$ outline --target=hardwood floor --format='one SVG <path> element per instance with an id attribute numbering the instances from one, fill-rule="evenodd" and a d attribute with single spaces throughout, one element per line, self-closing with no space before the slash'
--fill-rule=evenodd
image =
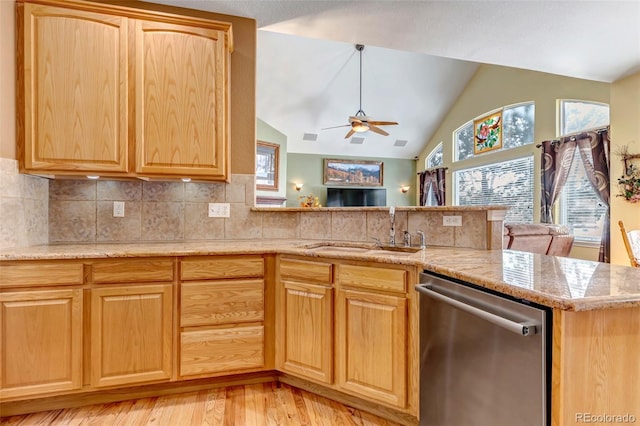
<path id="1" fill-rule="evenodd" d="M 370 426 L 397 426 L 395 423 L 285 384 L 278 384 L 274 382 L 206 390 L 202 391 L 112 403 L 49 411 L 19 416 L 0 418 L 0 425 L 91 425 L 99 426 L 116 425 L 198 426 L 203 425 L 241 426 L 286 425 L 296 426 L 309 425 L 330 426 L 347 425 Z"/>

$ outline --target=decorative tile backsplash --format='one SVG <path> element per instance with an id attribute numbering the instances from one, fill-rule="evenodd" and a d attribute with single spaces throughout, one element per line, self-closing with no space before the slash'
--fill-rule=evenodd
<path id="1" fill-rule="evenodd" d="M 0 249 L 29 246 L 33 245 L 44 244 L 48 242 L 48 187 L 49 183 L 48 179 L 26 175 L 18 174 L 18 165 L 16 160 L 0 158 Z"/>
<path id="2" fill-rule="evenodd" d="M 281 239 L 336 240 L 371 242 L 376 239 L 388 244 L 390 224 L 388 212 L 379 210 L 351 211 L 322 210 L 318 211 L 254 211 L 255 175 L 232 175 L 230 183 L 196 183 L 143 181 L 48 179 L 18 174 L 16 160 L 0 159 L 0 248 L 7 248 L 50 243 L 187 241 L 237 239 Z M 466 211 L 454 212 L 462 217 L 463 227 L 442 227 L 442 215 L 455 214 L 450 211 L 398 211 L 395 216 L 396 243 L 401 243 L 404 229 L 411 231 L 413 244 L 418 244 L 417 230 L 425 231 L 428 245 L 464 247 L 484 249 L 499 246 L 502 237 L 501 222 L 488 221 L 487 211 Z M 230 203 L 230 218 L 208 218 L 208 203 Z M 113 217 L 113 201 L 125 202 L 125 217 Z M 495 232 L 489 224 L 500 223 Z"/>

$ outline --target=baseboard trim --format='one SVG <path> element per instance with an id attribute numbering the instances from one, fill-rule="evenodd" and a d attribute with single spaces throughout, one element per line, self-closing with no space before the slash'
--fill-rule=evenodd
<path id="1" fill-rule="evenodd" d="M 0 417 L 4 417 L 65 408 L 73 408 L 88 405 L 109 403 L 127 400 L 153 397 L 181 393 L 195 392 L 208 389 L 278 381 L 278 374 L 275 370 L 263 372 L 250 373 L 210 378 L 158 383 L 125 388 L 99 389 L 49 397 L 25 399 L 17 401 L 4 402 L 0 404 Z"/>

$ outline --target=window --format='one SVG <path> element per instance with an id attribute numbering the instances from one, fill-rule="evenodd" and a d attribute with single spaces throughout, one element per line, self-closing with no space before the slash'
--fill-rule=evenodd
<path id="1" fill-rule="evenodd" d="M 505 205 L 510 207 L 505 218 L 505 222 L 524 222 L 529 223 L 533 222 L 533 216 L 534 190 L 533 185 L 534 169 L 533 155 L 517 159 L 489 164 L 478 167 L 461 170 L 454 172 L 455 192 L 455 205 Z"/>
<path id="2" fill-rule="evenodd" d="M 531 102 L 504 107 L 502 111 L 503 129 L 503 146 L 502 150 L 526 145 L 534 142 L 535 104 Z M 454 133 L 455 160 L 460 161 L 474 157 L 473 140 L 473 120 L 460 127 Z"/>
<path id="3" fill-rule="evenodd" d="M 425 162 L 425 168 L 428 169 L 434 168 L 443 165 L 443 144 L 441 141 L 434 150 L 432 150 L 430 154 L 426 157 Z"/>
<path id="4" fill-rule="evenodd" d="M 559 136 L 567 135 L 585 130 L 606 127 L 609 123 L 609 105 L 600 103 L 574 100 L 561 100 L 559 110 L 560 114 L 559 121 L 560 125 L 559 132 Z"/>
<path id="5" fill-rule="evenodd" d="M 577 241 L 599 243 L 602 235 L 602 229 L 607 208 L 601 201 L 587 178 L 584 166 L 578 149 L 576 149 L 568 178 L 560 198 L 560 223 L 569 227 Z M 560 136 L 605 126 L 609 124 L 609 106 L 605 104 L 584 101 L 568 100 L 561 100 L 559 104 L 559 122 Z M 586 152 L 587 157 L 592 161 L 591 152 Z"/>

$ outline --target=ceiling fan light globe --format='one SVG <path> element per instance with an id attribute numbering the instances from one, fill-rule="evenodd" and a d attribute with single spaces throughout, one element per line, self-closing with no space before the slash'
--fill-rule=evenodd
<path id="1" fill-rule="evenodd" d="M 365 132 L 369 130 L 369 126 L 363 123 L 359 123 L 361 124 L 356 124 L 352 127 L 355 132 Z"/>

